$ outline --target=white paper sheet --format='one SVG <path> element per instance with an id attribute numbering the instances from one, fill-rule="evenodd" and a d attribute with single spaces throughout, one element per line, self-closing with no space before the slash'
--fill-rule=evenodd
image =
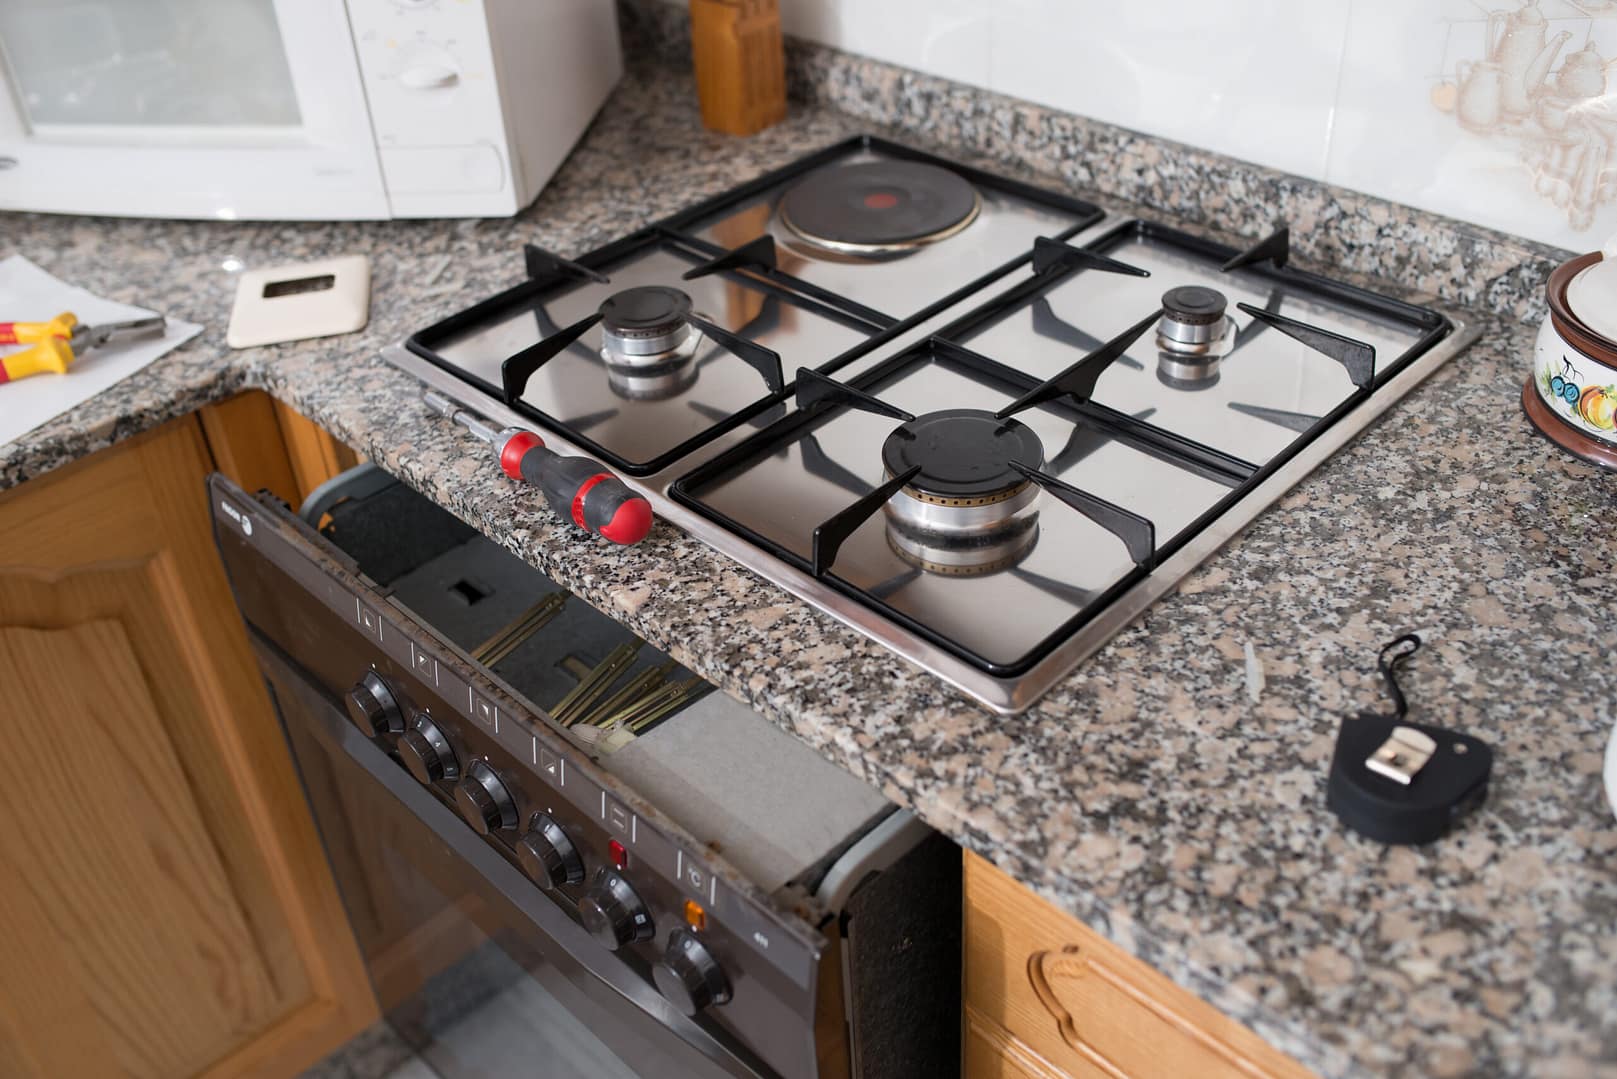
<path id="1" fill-rule="evenodd" d="M 164 336 L 88 350 L 78 357 L 65 375 L 41 374 L 0 385 L 0 447 L 70 409 L 140 369 L 197 334 L 202 326 L 169 318 Z M 81 323 L 93 324 L 147 317 L 155 312 L 107 300 L 55 278 L 21 255 L 0 260 L 0 321 L 45 321 L 64 311 L 72 311 Z M 0 346 L 0 356 L 19 351 L 28 345 Z"/>

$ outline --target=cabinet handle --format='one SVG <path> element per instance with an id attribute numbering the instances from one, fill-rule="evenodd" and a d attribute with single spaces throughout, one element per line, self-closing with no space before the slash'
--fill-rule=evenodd
<path id="1" fill-rule="evenodd" d="M 1059 999 L 1050 983 L 1050 978 L 1069 979 L 1082 977 L 1088 972 L 1088 961 L 1081 957 L 1079 946 L 1067 945 L 1060 952 L 1042 951 L 1034 953 L 1029 957 L 1027 968 L 1029 981 L 1040 1002 L 1057 1024 L 1060 1035 L 1071 1048 L 1082 1051 L 1086 1046 L 1076 1029 L 1071 1013 Z"/>

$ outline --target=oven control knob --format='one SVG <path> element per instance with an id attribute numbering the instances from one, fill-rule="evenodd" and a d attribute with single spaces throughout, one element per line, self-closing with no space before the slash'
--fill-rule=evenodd
<path id="1" fill-rule="evenodd" d="M 629 883 L 615 871 L 602 867 L 579 903 L 579 913 L 584 926 L 597 940 L 610 949 L 615 950 L 632 942 L 650 940 L 654 935 L 654 927 L 650 913 Z"/>
<path id="2" fill-rule="evenodd" d="M 693 1016 L 709 1005 L 722 1005 L 731 999 L 730 983 L 717 962 L 699 939 L 689 931 L 678 929 L 671 934 L 665 955 L 654 967 L 654 980 L 662 995 L 688 1016 Z"/>
<path id="3" fill-rule="evenodd" d="M 427 714 L 416 715 L 413 728 L 402 735 L 396 744 L 397 753 L 412 776 L 425 785 L 444 779 L 453 780 L 459 777 L 458 761 L 446 737 Z"/>
<path id="4" fill-rule="evenodd" d="M 368 738 L 390 733 L 397 734 L 405 729 L 404 714 L 387 682 L 374 671 L 368 671 L 348 693 L 346 699 L 347 710 L 352 721 Z"/>
<path id="5" fill-rule="evenodd" d="M 528 832 L 517 842 L 516 849 L 518 860 L 527 875 L 547 891 L 564 884 L 580 884 L 585 876 L 582 857 L 561 826 L 546 814 L 535 814 L 530 820 Z"/>
<path id="6" fill-rule="evenodd" d="M 455 788 L 454 798 L 457 808 L 465 820 L 480 834 L 487 835 L 491 830 L 516 828 L 518 821 L 516 808 L 510 792 L 488 764 L 480 759 L 469 764 L 466 775 Z"/>

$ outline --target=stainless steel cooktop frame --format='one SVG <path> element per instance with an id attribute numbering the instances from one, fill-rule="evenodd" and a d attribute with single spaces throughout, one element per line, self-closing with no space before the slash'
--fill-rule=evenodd
<path id="1" fill-rule="evenodd" d="M 734 439 L 720 439 L 654 476 L 622 478 L 627 484 L 647 497 L 657 516 L 696 537 L 742 565 L 928 671 L 997 714 L 1016 714 L 1029 708 L 1079 663 L 1093 654 L 1198 566 L 1242 531 L 1279 498 L 1356 437 L 1429 376 L 1475 341 L 1481 330 L 1441 308 L 1454 329 L 1446 338 L 1416 359 L 1278 469 L 1025 674 L 1001 678 L 978 669 L 886 619 L 869 608 L 674 501 L 666 492 L 674 481 L 734 443 Z M 454 375 L 410 353 L 399 344 L 383 349 L 384 359 L 433 388 L 507 426 L 532 426 L 494 398 L 474 391 Z M 543 432 L 548 444 L 562 452 L 585 452 L 552 431 Z"/>

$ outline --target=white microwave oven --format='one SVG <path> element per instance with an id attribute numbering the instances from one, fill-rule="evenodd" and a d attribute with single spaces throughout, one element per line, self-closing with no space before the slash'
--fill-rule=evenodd
<path id="1" fill-rule="evenodd" d="M 511 215 L 531 202 L 585 130 L 622 73 L 614 0 L 0 0 L 0 210 L 220 219 L 340 219 Z"/>

